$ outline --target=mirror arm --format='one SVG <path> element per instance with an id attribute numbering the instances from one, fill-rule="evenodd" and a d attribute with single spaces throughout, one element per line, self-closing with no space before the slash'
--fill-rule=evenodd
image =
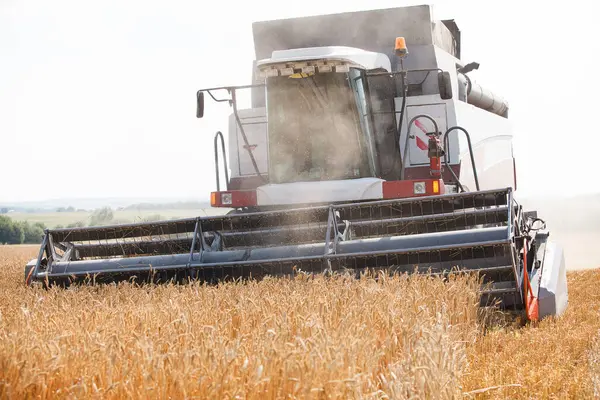
<path id="1" fill-rule="evenodd" d="M 198 90 L 197 95 L 197 106 L 196 117 L 198 118 L 202 118 L 204 114 L 204 92 Z"/>

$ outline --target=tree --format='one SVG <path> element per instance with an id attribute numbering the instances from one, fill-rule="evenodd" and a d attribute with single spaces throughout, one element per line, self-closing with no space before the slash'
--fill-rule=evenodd
<path id="1" fill-rule="evenodd" d="M 24 240 L 24 231 L 21 224 L 13 222 L 9 217 L 4 216 L 0 216 L 0 243 L 13 244 L 22 244 Z"/>
<path id="2" fill-rule="evenodd" d="M 9 218 L 5 216 L 0 216 L 0 244 L 8 243 L 11 239 L 12 225 L 12 220 Z"/>
<path id="3" fill-rule="evenodd" d="M 9 244 L 20 244 L 24 243 L 24 237 L 25 239 L 24 230 L 20 224 L 14 223 L 13 222 L 12 231 L 12 241 L 9 241 Z"/>
<path id="4" fill-rule="evenodd" d="M 44 231 L 45 227 L 43 223 L 38 222 L 33 224 L 30 224 L 26 221 L 22 223 L 22 227 L 24 232 L 24 238 L 23 243 L 32 244 L 38 243 L 43 239 Z"/>

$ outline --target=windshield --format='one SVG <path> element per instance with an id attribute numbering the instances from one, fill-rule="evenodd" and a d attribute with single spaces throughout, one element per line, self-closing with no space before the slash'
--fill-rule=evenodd
<path id="1" fill-rule="evenodd" d="M 361 123 L 355 95 L 349 81 L 348 74 L 338 73 L 327 73 L 301 77 L 279 77 L 267 78 L 267 102 L 269 149 L 269 174 L 271 183 L 358 178 L 375 175 L 369 155 L 369 145 L 361 130 Z"/>

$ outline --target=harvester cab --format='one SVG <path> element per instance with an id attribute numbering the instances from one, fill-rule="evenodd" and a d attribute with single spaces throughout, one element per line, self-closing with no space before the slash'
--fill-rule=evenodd
<path id="1" fill-rule="evenodd" d="M 135 277 L 157 281 L 198 279 L 214 281 L 229 277 L 240 278 L 347 270 L 357 274 L 367 270 L 445 274 L 458 269 L 483 274 L 482 305 L 494 301 L 505 307 L 524 309 L 531 320 L 562 313 L 567 304 L 566 270 L 561 247 L 552 242 L 536 212 L 525 212 L 515 199 L 516 177 L 507 102 L 468 77 L 480 65 L 460 60 L 460 31 L 453 20 L 435 21 L 428 5 L 258 22 L 253 25 L 256 57 L 252 85 L 208 88 L 197 91 L 197 118 L 205 118 L 205 102 L 210 99 L 231 105 L 227 152 L 223 132 L 217 132 L 214 141 L 217 191 L 211 193 L 211 206 L 233 209 L 227 215 L 128 225 L 47 230 L 38 257 L 26 266 L 26 281 L 69 282 L 81 280 L 110 281 Z M 251 108 L 239 109 L 237 99 L 240 91 L 251 90 Z M 226 180 L 220 180 L 220 165 Z"/>

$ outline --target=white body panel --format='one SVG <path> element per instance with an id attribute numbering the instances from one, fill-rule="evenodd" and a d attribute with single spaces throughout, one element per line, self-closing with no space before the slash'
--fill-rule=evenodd
<path id="1" fill-rule="evenodd" d="M 298 182 L 286 184 L 270 185 L 261 186 L 257 188 L 257 205 L 262 206 L 266 205 L 285 204 L 300 204 L 321 203 L 363 200 L 374 200 L 383 198 L 382 180 L 375 178 L 363 178 L 359 179 L 314 182 Z"/>
<path id="2" fill-rule="evenodd" d="M 401 155 L 405 154 L 406 137 L 410 120 L 418 115 L 425 114 L 431 116 L 436 122 L 440 131 L 444 133 L 448 126 L 454 123 L 453 109 L 448 110 L 448 106 L 452 106 L 451 102 L 442 101 L 439 95 L 407 97 L 406 114 L 402 122 L 400 141 L 400 145 Z M 411 133 L 415 138 L 409 140 L 408 152 L 406 154 L 407 159 L 405 163 L 406 167 L 412 167 L 428 165 L 429 161 L 427 150 L 420 149 L 417 145 L 417 137 L 426 143 L 428 142 L 428 138 L 424 132 L 414 123 L 411 128 Z M 432 122 L 425 118 L 417 119 L 428 132 L 435 130 Z M 397 121 L 400 117 L 400 111 L 402 104 L 402 98 L 396 98 L 396 109 Z M 456 144 L 453 149 L 456 150 Z"/>
<path id="3" fill-rule="evenodd" d="M 559 316 L 566 310 L 568 304 L 568 292 L 565 260 L 563 248 L 559 245 L 551 241 L 546 241 L 544 249 L 539 251 L 538 258 L 543 260 L 543 267 L 534 271 L 531 282 L 533 293 L 539 296 L 539 319 L 554 315 Z M 538 275 L 541 271 L 541 277 Z"/>
<path id="4" fill-rule="evenodd" d="M 506 119 L 463 102 L 453 101 L 456 114 L 457 124 L 465 128 L 469 133 L 471 140 L 479 183 L 481 190 L 511 187 L 515 189 L 511 123 Z M 460 182 L 471 191 L 476 190 L 474 176 L 466 136 L 460 131 L 458 138 L 460 149 L 460 159 L 461 167 Z"/>
<path id="5" fill-rule="evenodd" d="M 436 121 L 439 130 L 444 134 L 449 127 L 460 126 L 467 130 L 471 140 L 480 189 L 481 190 L 510 187 L 516 190 L 515 173 L 514 168 L 511 125 L 509 120 L 456 99 L 442 100 L 438 95 L 408 97 L 407 102 L 407 111 L 402 123 L 400 142 L 401 155 L 404 155 L 408 125 L 412 118 L 421 114 L 429 115 Z M 460 165 L 460 181 L 467 191 L 475 191 L 476 187 L 466 135 L 462 131 L 454 130 L 449 135 L 449 144 L 445 149 L 450 165 Z M 406 168 L 427 166 L 429 162 L 426 149 L 417 147 L 417 136 L 426 143 L 428 138 L 423 131 L 413 124 L 410 134 L 416 137 L 409 140 L 405 163 Z M 428 131 L 433 131 L 433 124 L 426 118 L 418 118 L 422 125 Z M 401 98 L 396 98 L 397 119 L 400 119 Z"/>

